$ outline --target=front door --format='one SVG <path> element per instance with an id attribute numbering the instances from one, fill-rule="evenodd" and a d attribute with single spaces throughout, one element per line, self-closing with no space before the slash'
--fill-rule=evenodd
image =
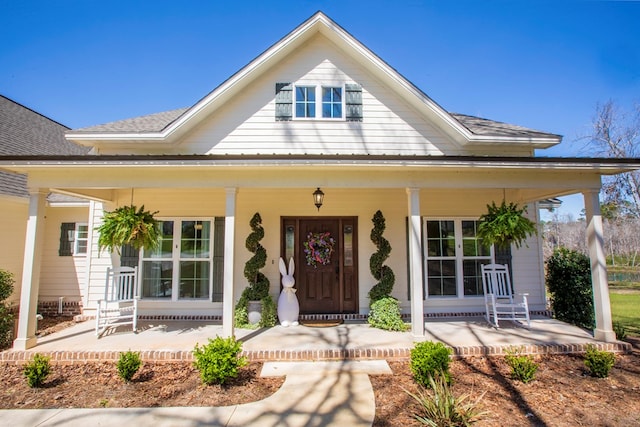
<path id="1" fill-rule="evenodd" d="M 344 313 L 356 313 L 358 309 L 357 264 L 357 217 L 334 217 L 302 218 L 283 218 L 283 255 L 285 259 L 294 258 L 297 295 L 301 314 Z"/>

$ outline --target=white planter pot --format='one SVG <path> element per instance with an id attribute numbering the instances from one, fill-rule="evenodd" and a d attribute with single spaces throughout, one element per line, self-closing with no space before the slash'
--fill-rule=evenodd
<path id="1" fill-rule="evenodd" d="M 262 303 L 261 301 L 248 301 L 248 320 L 250 324 L 255 324 L 259 323 L 261 319 Z"/>

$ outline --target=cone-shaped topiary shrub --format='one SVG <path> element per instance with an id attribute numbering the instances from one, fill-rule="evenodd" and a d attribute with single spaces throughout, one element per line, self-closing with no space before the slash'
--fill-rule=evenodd
<path id="1" fill-rule="evenodd" d="M 265 327 L 274 326 L 276 317 L 274 310 L 275 304 L 269 294 L 270 282 L 266 276 L 260 270 L 266 265 L 267 255 L 266 249 L 260 243 L 264 236 L 264 231 L 260 214 L 256 212 L 250 221 L 250 226 L 252 230 L 245 242 L 245 246 L 249 252 L 254 254 L 245 264 L 244 275 L 248 282 L 248 287 L 244 289 L 240 298 L 236 306 L 235 322 L 237 327 L 245 327 L 249 326 L 248 316 L 248 301 L 262 301 L 262 313 L 260 326 Z"/>

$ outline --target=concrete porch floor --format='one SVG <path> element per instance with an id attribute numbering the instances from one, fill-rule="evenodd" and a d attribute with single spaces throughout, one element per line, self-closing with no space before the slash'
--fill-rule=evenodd
<path id="1" fill-rule="evenodd" d="M 491 354 L 501 354 L 510 347 L 523 347 L 526 353 L 559 353 L 582 352 L 589 343 L 610 351 L 627 351 L 628 343 L 603 343 L 594 340 L 591 334 L 579 328 L 548 318 L 533 318 L 529 330 L 508 322 L 501 322 L 500 329 L 493 328 L 481 317 L 467 318 L 432 318 L 425 321 L 426 337 L 414 339 L 410 332 L 389 332 L 373 328 L 361 321 L 347 321 L 339 326 L 323 328 L 299 326 L 285 328 L 279 325 L 272 328 L 255 330 L 236 329 L 236 338 L 243 342 L 243 353 L 251 360 L 263 361 L 369 359 L 408 359 L 415 342 L 423 340 L 440 341 L 453 348 L 455 356 Z M 85 360 L 117 360 L 119 353 L 127 350 L 140 351 L 144 360 L 192 360 L 192 350 L 196 344 L 206 344 L 208 340 L 222 334 L 222 325 L 209 321 L 139 321 L 138 333 L 133 333 L 130 326 L 123 326 L 109 330 L 98 339 L 94 332 L 95 321 L 89 320 L 52 334 L 39 338 L 36 346 L 26 351 L 7 351 L 0 353 L 0 361 L 29 360 L 35 352 L 51 355 L 52 360 L 64 361 Z"/>

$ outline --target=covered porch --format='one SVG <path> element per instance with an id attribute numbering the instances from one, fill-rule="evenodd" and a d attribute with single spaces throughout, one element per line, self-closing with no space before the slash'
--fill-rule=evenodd
<path id="1" fill-rule="evenodd" d="M 382 208 L 387 218 L 387 235 L 394 249 L 390 263 L 397 275 L 394 293 L 411 319 L 411 338 L 419 340 L 430 335 L 422 319 L 430 310 L 449 313 L 477 311 L 482 307 L 482 298 L 477 295 L 467 298 L 460 284 L 456 295 L 448 298 L 426 296 L 423 231 L 425 218 L 477 218 L 491 201 L 503 199 L 535 207 L 538 200 L 579 192 L 584 194 L 595 301 L 596 320 L 595 339 L 609 342 L 616 340 L 612 329 L 599 202 L 600 174 L 625 171 L 631 166 L 612 160 L 541 159 L 535 158 L 431 156 L 406 158 L 390 156 L 192 156 L 93 156 L 78 158 L 48 158 L 12 161 L 9 169 L 28 174 L 31 194 L 25 250 L 19 325 L 15 349 L 26 350 L 36 345 L 35 324 L 44 223 L 44 199 L 50 190 L 92 199 L 89 229 L 96 229 L 103 211 L 131 203 L 143 206 L 168 218 L 221 218 L 223 222 L 223 259 L 217 272 L 220 278 L 220 299 L 180 300 L 175 292 L 165 300 L 141 299 L 142 305 L 167 314 L 214 314 L 222 317 L 221 336 L 237 335 L 233 322 L 234 306 L 245 285 L 242 271 L 249 254 L 244 252 L 243 243 L 249 232 L 248 222 L 254 212 L 261 211 L 267 232 L 264 244 L 270 255 L 265 271 L 271 282 L 271 294 L 277 298 L 280 278 L 277 268 L 277 258 L 286 254 L 282 229 L 284 217 L 315 218 L 350 216 L 357 219 L 360 227 L 358 249 L 357 315 L 368 313 L 368 292 L 373 283 L 367 269 L 369 257 L 375 250 L 368 238 L 371 214 Z M 94 235 L 88 242 L 92 250 L 84 291 L 84 307 L 90 315 L 92 296 L 99 295 L 106 268 L 119 262 L 114 255 L 100 255 Z M 525 267 L 513 272 L 536 289 L 537 310 L 544 310 L 545 299 L 541 257 L 537 241 L 521 259 L 527 259 Z M 316 211 L 310 193 L 320 185 L 327 195 L 322 211 Z"/>
<path id="2" fill-rule="evenodd" d="M 94 337 L 94 321 L 86 321 L 39 339 L 36 346 L 26 351 L 10 350 L 0 353 L 0 360 L 7 361 L 29 360 L 35 352 L 50 355 L 54 361 L 118 360 L 120 352 L 139 351 L 144 360 L 192 360 L 194 346 L 206 344 L 209 338 L 223 335 L 224 331 L 221 322 L 201 321 L 171 321 L 141 321 L 139 332 L 134 335 L 128 326 L 114 329 L 98 340 Z M 346 320 L 342 325 L 322 328 L 302 326 L 288 327 L 277 326 L 258 330 L 237 329 L 233 332 L 243 344 L 243 354 L 253 361 L 300 361 L 380 359 L 408 359 L 416 341 L 411 332 L 392 332 L 371 328 L 365 321 Z M 609 343 L 596 340 L 590 332 L 547 317 L 533 317 L 530 331 L 507 321 L 498 330 L 490 326 L 483 317 L 443 318 L 429 318 L 423 323 L 425 334 L 421 339 L 441 342 L 452 348 L 455 356 L 501 355 L 508 349 L 517 348 L 528 354 L 581 353 L 591 344 L 609 351 L 627 351 L 630 347 L 628 343 L 614 341 Z"/>

